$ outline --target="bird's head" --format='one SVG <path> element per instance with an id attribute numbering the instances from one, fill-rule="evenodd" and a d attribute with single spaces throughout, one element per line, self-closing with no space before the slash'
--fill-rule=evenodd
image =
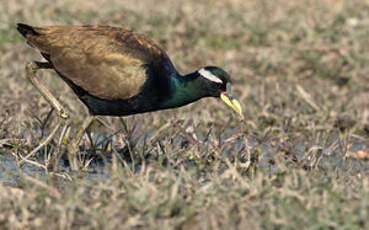
<path id="1" fill-rule="evenodd" d="M 204 83 L 210 96 L 217 97 L 223 101 L 242 117 L 242 109 L 240 104 L 237 100 L 233 98 L 231 87 L 231 80 L 229 74 L 221 68 L 212 66 L 208 66 L 200 69 L 198 72 Z"/>

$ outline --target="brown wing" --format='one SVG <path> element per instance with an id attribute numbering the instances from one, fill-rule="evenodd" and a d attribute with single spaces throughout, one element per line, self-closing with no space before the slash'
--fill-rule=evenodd
<path id="1" fill-rule="evenodd" d="M 31 35 L 27 35 L 27 42 L 32 46 L 49 55 L 55 69 L 75 84 L 87 91 L 94 96 L 105 99 L 126 99 L 138 94 L 142 86 L 146 80 L 146 70 L 145 65 L 159 62 L 164 51 L 158 46 L 151 41 L 130 31 L 120 28 L 101 26 L 51 26 L 47 27 L 32 27 L 37 34 Z"/>

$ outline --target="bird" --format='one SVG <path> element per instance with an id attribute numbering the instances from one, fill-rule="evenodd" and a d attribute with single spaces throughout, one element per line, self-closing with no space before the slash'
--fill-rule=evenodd
<path id="1" fill-rule="evenodd" d="M 91 116 L 123 116 L 174 108 L 186 105 L 205 97 L 218 97 L 243 118 L 240 103 L 233 97 L 231 88 L 232 84 L 230 76 L 225 70 L 216 66 L 206 66 L 185 75 L 179 74 L 169 57 L 162 47 L 144 35 L 136 33 L 128 29 L 117 27 L 97 25 L 59 25 L 39 27 L 18 23 L 16 28 L 24 37 L 27 44 L 40 52 L 46 62 L 33 61 L 26 65 L 26 73 L 27 77 L 46 99 L 59 113 L 60 117 L 67 119 L 69 115 L 59 101 L 52 94 L 35 76 L 38 69 L 53 69 L 60 77 L 73 91 L 87 108 Z"/>

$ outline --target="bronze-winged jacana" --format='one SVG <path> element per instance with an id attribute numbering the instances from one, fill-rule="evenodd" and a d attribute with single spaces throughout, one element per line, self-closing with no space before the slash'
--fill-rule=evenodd
<path id="1" fill-rule="evenodd" d="M 230 77 L 225 71 L 218 67 L 208 66 L 186 75 L 180 75 L 163 49 L 152 41 L 143 36 L 122 28 L 103 26 L 55 26 L 35 27 L 23 24 L 18 24 L 17 29 L 25 37 L 28 44 L 39 51 L 48 62 L 32 62 L 26 65 L 27 77 L 46 99 L 59 113 L 62 118 L 68 118 L 66 111 L 48 89 L 37 80 L 36 73 L 38 69 L 54 69 L 58 74 L 72 89 L 79 98 L 87 107 L 91 115 L 101 115 L 122 116 L 159 110 L 178 107 L 188 104 L 204 97 L 219 97 L 234 110 L 242 116 L 241 108 L 239 102 L 232 98 Z M 71 142 L 69 152 L 76 152 L 81 138 L 92 120 L 92 116 L 83 123 L 81 130 Z"/>

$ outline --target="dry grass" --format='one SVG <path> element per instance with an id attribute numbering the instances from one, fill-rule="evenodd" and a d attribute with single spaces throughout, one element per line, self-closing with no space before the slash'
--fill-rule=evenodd
<path id="1" fill-rule="evenodd" d="M 21 169 L 26 169 L 30 165 L 40 170 L 10 170 L 4 163 L 0 169 L 1 177 L 17 178 L 11 186 L 0 185 L 0 226 L 9 229 L 32 228 L 51 229 L 91 228 L 100 229 L 132 228 L 155 229 L 306 229 L 368 229 L 369 198 L 368 161 L 348 159 L 358 150 L 369 152 L 369 4 L 361 0 L 345 1 L 328 0 L 320 1 L 260 1 L 254 0 L 210 1 L 117 1 L 96 0 L 87 2 L 15 0 L 2 3 L 0 10 L 0 151 L 0 161 L 10 154 Z M 14 28 L 17 21 L 35 25 L 62 24 L 105 24 L 127 27 L 146 34 L 164 46 L 175 65 L 183 74 L 205 65 L 219 65 L 231 73 L 234 83 L 234 93 L 244 106 L 245 124 L 241 123 L 223 104 L 214 99 L 205 99 L 180 109 L 151 113 L 124 118 L 104 118 L 105 126 L 96 124 L 85 137 L 81 146 L 81 164 L 108 162 L 103 172 L 93 174 L 91 169 L 77 174 L 51 168 L 55 155 L 64 151 L 64 145 L 59 143 L 60 130 L 52 142 L 21 165 L 22 158 L 38 145 L 56 126 L 55 114 L 50 114 L 50 107 L 24 78 L 24 65 L 31 60 L 40 60 L 40 56 L 25 44 Z M 73 114 L 73 123 L 78 124 L 84 117 L 86 110 L 63 82 L 49 71 L 43 71 L 42 78 Z"/>
<path id="2" fill-rule="evenodd" d="M 230 169 L 221 174 L 213 173 L 209 181 L 203 181 L 196 171 L 180 168 L 163 167 L 158 164 L 151 166 L 136 174 L 126 169 L 120 169 L 110 173 L 109 179 L 93 181 L 74 177 L 71 183 L 58 182 L 56 178 L 49 178 L 46 182 L 41 184 L 25 178 L 20 189 L 0 187 L 0 197 L 1 205 L 0 223 L 5 227 L 22 229 L 32 227 L 46 229 L 92 228 L 97 229 L 125 229 L 134 228 L 157 229 L 295 229 L 308 227 L 312 229 L 365 229 L 367 225 L 367 217 L 369 202 L 368 175 L 337 172 L 322 173 L 299 170 L 282 170 L 278 173 L 267 176 L 268 172 L 260 172 L 254 179 L 239 178 L 240 174 Z"/>

